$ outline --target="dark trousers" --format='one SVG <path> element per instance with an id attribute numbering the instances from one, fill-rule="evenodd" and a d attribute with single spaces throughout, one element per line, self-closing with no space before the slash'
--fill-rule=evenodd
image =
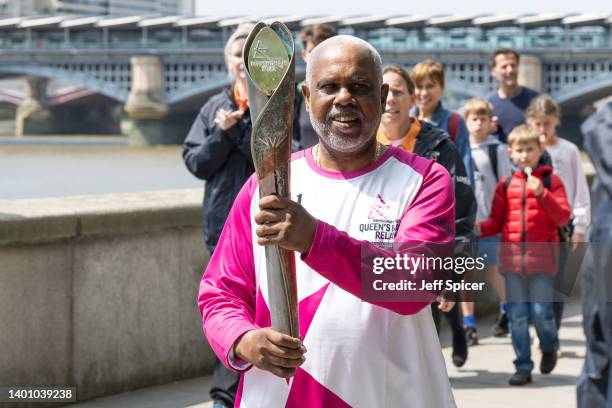
<path id="1" fill-rule="evenodd" d="M 467 342 L 465 336 L 465 332 L 463 327 L 459 309 L 459 304 L 457 304 L 448 312 L 442 312 L 446 319 L 452 331 L 452 335 L 453 355 L 466 353 L 467 348 Z M 441 313 L 438 307 L 438 303 L 434 302 L 431 306 L 432 313 L 436 328 L 439 332 Z"/>
<path id="2" fill-rule="evenodd" d="M 593 376 L 589 374 L 589 360 L 585 360 L 585 365 L 578 381 L 577 388 L 577 406 L 580 408 L 612 408 L 612 401 L 609 397 L 612 393 L 612 382 L 609 381 L 609 368 L 606 367 L 604 371 L 599 375 Z"/>
<path id="3" fill-rule="evenodd" d="M 218 359 L 216 359 L 210 391 L 209 391 L 211 398 L 215 401 L 222 401 L 229 407 L 234 407 L 239 380 L 239 375 L 225 367 Z"/>
<path id="4" fill-rule="evenodd" d="M 600 268 L 593 270 L 594 263 L 584 269 L 583 282 L 582 306 L 583 320 L 583 327 L 586 338 L 587 349 L 583 367 L 577 386 L 577 408 L 612 408 L 612 381 L 610 381 L 610 361 L 612 357 L 612 323 L 610 317 L 612 313 L 612 303 L 599 301 L 609 296 L 610 278 L 605 278 L 606 269 Z M 592 289 L 594 284 L 604 289 L 600 291 Z M 607 255 L 607 262 L 612 261 L 612 255 Z"/>
<path id="5" fill-rule="evenodd" d="M 229 407 L 233 407 L 235 402 L 240 376 L 227 368 L 217 359 L 216 359 L 214 368 L 213 377 L 209 393 L 213 401 L 222 401 Z M 207 246 L 211 255 L 214 251 L 215 246 Z"/>

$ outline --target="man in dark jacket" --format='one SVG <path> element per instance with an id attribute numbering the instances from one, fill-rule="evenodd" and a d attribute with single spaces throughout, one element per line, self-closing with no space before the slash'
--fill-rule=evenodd
<path id="1" fill-rule="evenodd" d="M 184 143 L 183 156 L 186 166 L 193 175 L 206 181 L 206 191 L 203 204 L 204 237 L 211 254 L 217 243 L 227 215 L 235 197 L 246 180 L 254 171 L 250 150 L 251 122 L 248 107 L 245 73 L 241 58 L 243 45 L 248 31 L 240 29 L 230 39 L 226 48 L 226 62 L 229 72 L 235 79 L 233 86 L 224 90 L 210 98 L 200 111 Z"/>
<path id="2" fill-rule="evenodd" d="M 581 129 L 584 136 L 584 144 L 596 169 L 597 177 L 592 190 L 594 214 L 588 249 L 581 273 L 582 281 L 582 303 L 583 327 L 586 338 L 587 348 L 583 370 L 578 382 L 577 395 L 578 408 L 612 407 L 612 383 L 610 379 L 610 361 L 612 354 L 612 276 L 609 272 L 612 261 L 612 252 L 610 248 L 612 240 L 612 102 L 609 102 L 584 122 Z"/>
<path id="3" fill-rule="evenodd" d="M 245 40 L 252 27 L 241 25 L 229 39 L 225 48 L 225 58 L 228 71 L 235 80 L 234 84 L 208 100 L 199 113 L 184 143 L 183 156 L 186 166 L 193 175 L 206 181 L 203 209 L 203 225 L 204 239 L 211 255 L 215 248 L 233 201 L 247 179 L 254 171 L 251 154 L 250 144 L 252 127 L 248 106 L 246 76 L 242 59 L 242 51 Z M 217 361 L 214 372 L 210 393 L 214 401 L 214 408 L 234 406 L 239 377 Z"/>

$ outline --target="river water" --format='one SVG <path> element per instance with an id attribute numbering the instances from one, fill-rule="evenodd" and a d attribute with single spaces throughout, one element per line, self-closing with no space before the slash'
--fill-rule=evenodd
<path id="1" fill-rule="evenodd" d="M 0 199 L 13 199 L 34 198 L 161 190 L 202 187 L 204 182 L 197 179 L 188 172 L 182 160 L 180 146 L 148 147 L 109 146 L 92 144 L 90 140 L 81 138 L 87 144 L 79 145 L 67 145 L 61 142 L 53 144 L 37 142 L 33 144 L 14 144 L 14 139 L 3 138 L 0 142 Z M 69 141 L 77 141 L 76 137 Z"/>

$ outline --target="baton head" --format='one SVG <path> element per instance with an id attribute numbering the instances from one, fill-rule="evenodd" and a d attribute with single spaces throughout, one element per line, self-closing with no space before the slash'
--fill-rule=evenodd
<path id="1" fill-rule="evenodd" d="M 269 97 L 279 86 L 286 73 L 289 66 L 290 60 L 287 50 L 280 36 L 271 28 L 266 26 L 256 33 L 252 41 L 248 50 L 247 67 L 251 78 L 256 85 Z"/>

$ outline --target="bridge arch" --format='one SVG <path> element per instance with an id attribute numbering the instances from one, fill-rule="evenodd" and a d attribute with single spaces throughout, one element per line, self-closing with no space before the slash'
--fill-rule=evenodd
<path id="1" fill-rule="evenodd" d="M 591 103 L 606 97 L 612 95 L 612 76 L 608 75 L 601 75 L 594 78 L 584 81 L 578 83 L 573 86 L 564 88 L 552 95 L 562 107 L 576 107 L 589 105 Z"/>
<path id="2" fill-rule="evenodd" d="M 225 87 L 230 86 L 233 81 L 229 78 L 210 80 L 205 83 L 202 83 L 196 86 L 187 87 L 169 94 L 167 96 L 166 102 L 170 105 L 174 105 L 195 97 L 200 96 L 206 98 L 215 94 Z M 459 80 L 451 80 L 446 83 L 445 89 L 451 92 L 467 96 L 471 98 L 476 97 L 481 97 L 486 98 L 491 91 L 484 86 L 466 86 L 466 83 Z M 297 72 L 296 75 L 299 79 L 301 72 Z"/>
<path id="3" fill-rule="evenodd" d="M 18 58 L 6 59 L 0 63 L 0 75 L 23 75 L 66 80 L 77 86 L 82 87 L 121 103 L 127 102 L 132 79 L 130 59 L 124 53 L 111 60 L 100 55 L 82 55 L 73 60 L 62 59 L 59 55 L 53 54 L 50 61 L 41 64 L 38 57 L 26 59 Z M 595 69 L 586 63 L 579 64 L 579 75 L 573 74 L 574 65 L 566 62 L 547 61 L 543 64 L 545 91 L 551 93 L 567 111 L 575 110 L 592 102 L 612 94 L 612 78 L 609 74 L 612 64 L 599 58 L 593 62 Z M 165 61 L 162 80 L 164 84 L 163 102 L 170 106 L 184 103 L 189 104 L 200 95 L 205 98 L 215 93 L 232 82 L 225 72 L 223 60 L 216 53 L 203 59 L 195 59 L 192 55 Z M 470 97 L 485 96 L 490 94 L 495 87 L 488 72 L 488 66 L 473 55 L 451 55 L 452 58 L 439 58 L 447 67 L 446 88 L 449 92 Z M 398 62 L 409 68 L 423 56 L 419 55 L 389 55 L 389 62 Z M 296 68 L 296 81 L 303 77 L 304 68 L 301 63 Z"/>
<path id="4" fill-rule="evenodd" d="M 123 67 L 114 74 L 116 81 L 109 80 L 111 73 L 102 72 L 98 69 L 73 70 L 64 66 L 42 66 L 11 64 L 0 64 L 0 73 L 22 75 L 27 75 L 31 76 L 65 80 L 71 82 L 72 84 L 86 88 L 122 103 L 126 102 L 128 96 L 129 90 L 130 77 L 129 64 L 127 64 L 127 70 Z"/>
<path id="5" fill-rule="evenodd" d="M 224 71 L 222 75 L 212 73 L 211 76 L 204 81 L 197 82 L 189 86 L 184 86 L 175 90 L 170 90 L 166 89 L 166 103 L 171 106 L 178 104 L 198 96 L 205 98 L 207 98 L 221 91 L 222 89 L 231 85 L 233 81 Z M 295 73 L 296 83 L 299 83 L 305 76 L 305 68 L 301 66 L 298 66 Z"/>
<path id="6" fill-rule="evenodd" d="M 173 92 L 166 95 L 166 103 L 171 106 L 195 97 L 200 96 L 207 98 L 219 92 L 223 88 L 231 85 L 232 81 L 228 76 L 226 78 L 210 80 L 207 81 L 194 86 L 186 87 Z"/>

